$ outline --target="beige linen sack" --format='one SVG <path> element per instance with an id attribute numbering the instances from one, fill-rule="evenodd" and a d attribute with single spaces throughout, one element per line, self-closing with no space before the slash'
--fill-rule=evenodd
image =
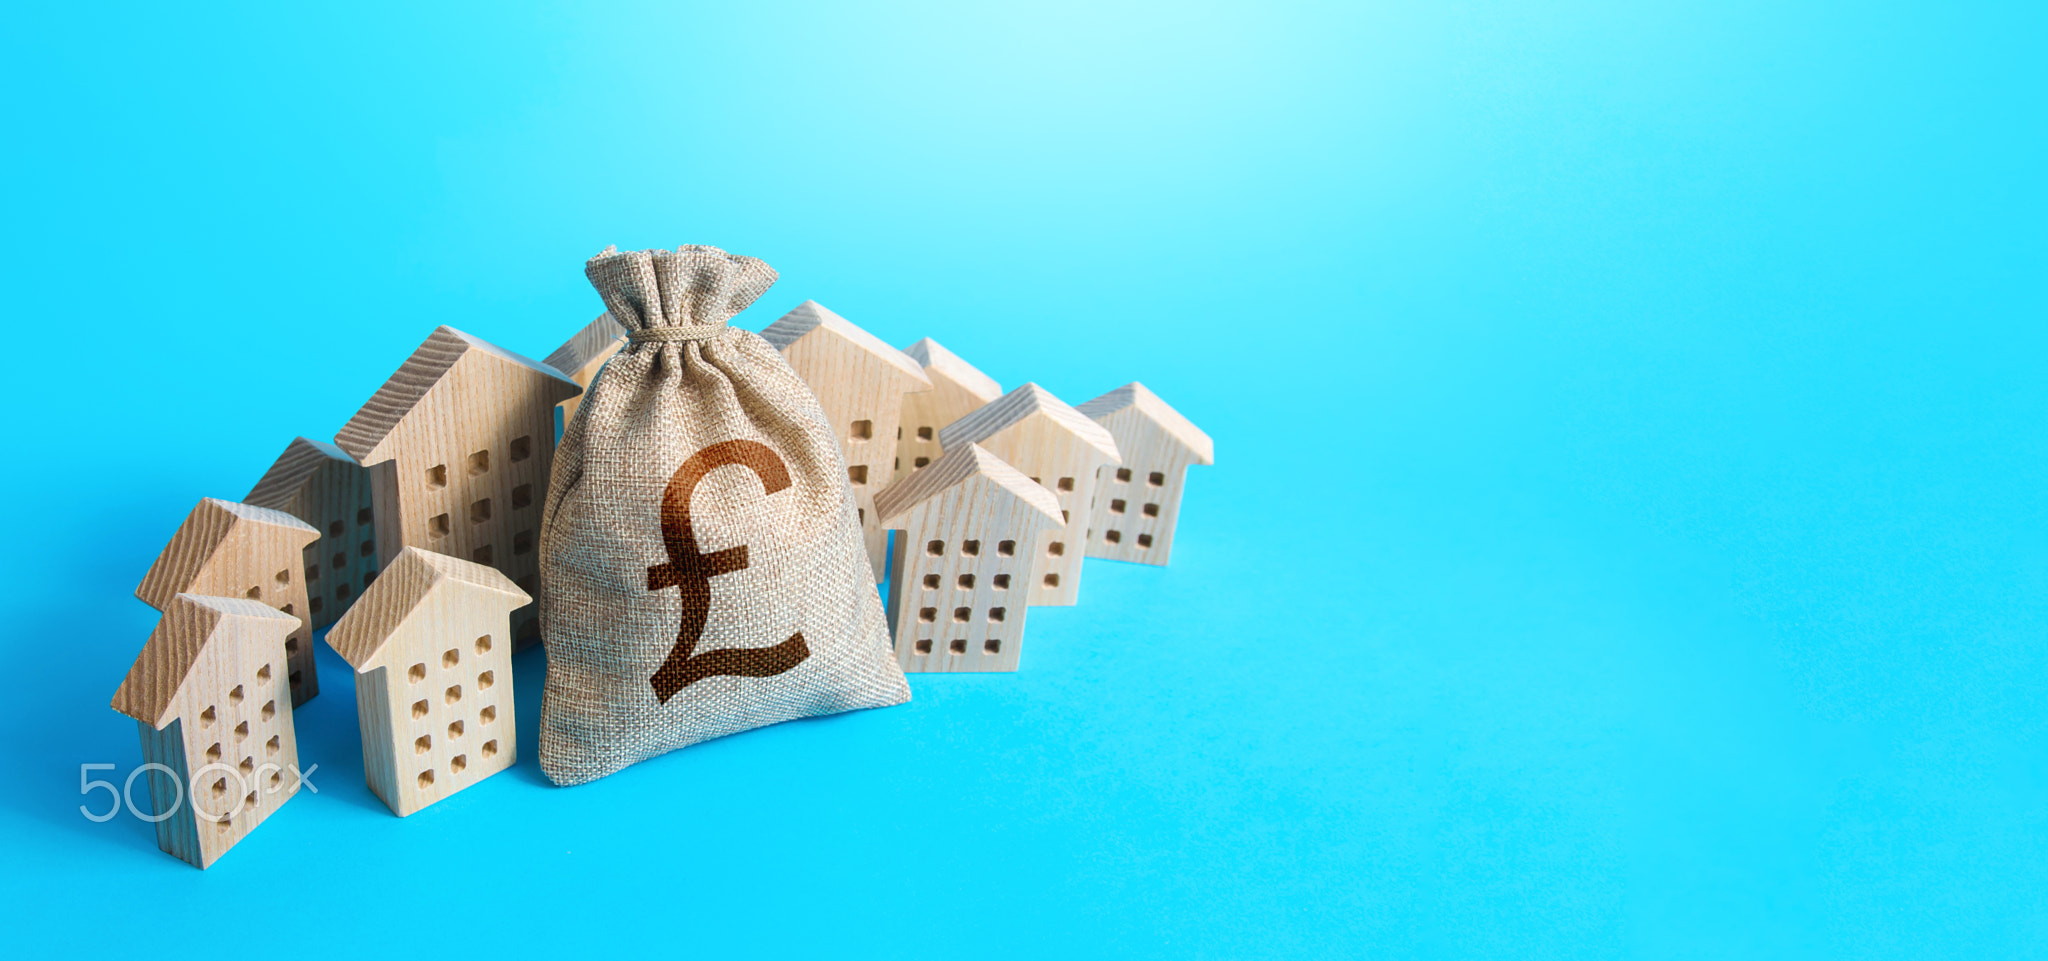
<path id="1" fill-rule="evenodd" d="M 678 747 L 782 721 L 907 702 L 909 688 L 891 650 L 840 448 L 814 394 L 770 344 L 751 332 L 725 326 L 728 319 L 758 298 L 778 276 L 765 263 L 702 245 L 673 251 L 604 252 L 586 263 L 586 274 L 631 340 L 596 376 L 558 446 L 541 531 L 541 624 L 548 661 L 538 749 L 543 772 L 558 785 L 582 784 Z"/>

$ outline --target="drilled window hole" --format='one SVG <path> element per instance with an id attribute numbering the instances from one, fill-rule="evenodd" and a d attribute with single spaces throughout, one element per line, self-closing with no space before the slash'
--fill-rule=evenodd
<path id="1" fill-rule="evenodd" d="M 928 638 L 917 640 L 913 647 L 914 653 L 921 655 L 929 655 L 933 649 L 933 642 Z"/>
<path id="2" fill-rule="evenodd" d="M 967 642 L 965 638 L 955 638 L 949 642 L 949 652 L 956 655 L 962 654 L 966 654 Z"/>
<path id="3" fill-rule="evenodd" d="M 428 489 L 435 490 L 445 488 L 447 484 L 447 470 L 446 465 L 436 465 L 427 469 L 425 473 L 425 482 Z"/>
<path id="4" fill-rule="evenodd" d="M 408 672 L 408 680 L 412 683 L 417 683 L 423 681 L 426 675 L 426 665 L 423 661 L 412 666 Z"/>
<path id="5" fill-rule="evenodd" d="M 533 446 L 532 437 L 528 436 L 522 436 L 511 441 L 509 448 L 510 459 L 514 462 L 521 462 L 532 456 L 532 450 Z"/>
<path id="6" fill-rule="evenodd" d="M 466 467 L 468 474 L 472 476 L 480 475 L 488 471 L 490 467 L 490 456 L 488 450 L 479 450 L 468 456 Z"/>

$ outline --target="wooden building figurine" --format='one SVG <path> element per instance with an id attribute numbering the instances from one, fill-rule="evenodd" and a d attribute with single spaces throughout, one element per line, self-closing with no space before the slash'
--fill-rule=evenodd
<path id="1" fill-rule="evenodd" d="M 1133 382 L 1080 405 L 1078 410 L 1107 429 L 1115 440 L 1123 462 L 1106 476 L 1098 491 L 1089 530 L 1086 555 L 1162 566 L 1168 563 L 1188 466 L 1214 464 L 1212 439 L 1140 383 Z"/>
<path id="2" fill-rule="evenodd" d="M 544 363 L 565 375 L 586 392 L 601 367 L 625 345 L 628 331 L 606 312 L 582 328 L 567 341 L 544 359 Z M 564 426 L 573 418 L 581 402 L 581 394 L 561 402 L 562 422 Z"/>
<path id="3" fill-rule="evenodd" d="M 144 762 L 161 768 L 146 768 L 160 848 L 204 870 L 298 792 L 300 779 L 284 647 L 286 637 L 301 627 L 301 620 L 255 600 L 178 593 L 164 601 L 162 617 L 111 701 L 112 708 L 138 721 Z"/>
<path id="4" fill-rule="evenodd" d="M 936 435 L 939 429 L 997 399 L 1003 393 L 998 383 L 930 338 L 924 338 L 903 351 L 921 366 L 932 385 L 932 390 L 904 394 L 899 438 L 896 451 L 894 478 L 898 480 L 939 457 L 942 451 Z"/>
<path id="5" fill-rule="evenodd" d="M 581 391 L 574 382 L 556 370 L 444 325 L 436 330 L 338 433 L 335 444 L 370 470 L 380 569 L 387 566 L 408 546 L 495 566 L 531 595 L 537 582 L 539 530 L 555 445 L 555 406 Z M 519 644 L 539 640 L 534 610 L 515 613 L 513 628 Z"/>
<path id="6" fill-rule="evenodd" d="M 1054 493 L 1059 503 L 1062 523 L 1037 550 L 1026 604 L 1059 606 L 1076 604 L 1091 504 L 1102 470 L 1120 463 L 1117 446 L 1109 432 L 1035 383 L 1028 383 L 939 430 L 940 445 L 947 451 L 972 443 L 980 445 Z"/>
<path id="7" fill-rule="evenodd" d="M 190 512 L 135 590 L 136 597 L 161 612 L 181 593 L 255 600 L 278 610 L 299 624 L 287 633 L 279 663 L 280 681 L 289 685 L 291 706 L 302 704 L 319 693 L 309 624 L 298 621 L 310 610 L 304 569 L 306 548 L 320 537 L 311 525 L 280 511 L 207 497 Z"/>
<path id="8" fill-rule="evenodd" d="M 856 498 L 874 576 L 883 579 L 887 536 L 874 509 L 874 495 L 892 479 L 904 394 L 929 390 L 933 386 L 921 366 L 907 355 L 813 301 L 806 301 L 762 330 L 761 336 L 775 346 L 816 395 L 844 451 L 851 488 Z"/>
<path id="9" fill-rule="evenodd" d="M 319 532 L 319 539 L 305 548 L 304 569 L 308 620 L 313 631 L 332 625 L 376 575 L 378 568 L 371 488 L 368 473 L 355 460 L 333 445 L 303 437 L 295 438 L 244 499 L 245 504 L 281 511 L 309 524 Z"/>
<path id="10" fill-rule="evenodd" d="M 516 756 L 509 614 L 532 599 L 503 574 L 491 567 L 407 546 L 325 638 L 355 670 L 358 714 L 366 777 L 370 788 L 399 816 L 409 815 L 512 765 Z"/>
<path id="11" fill-rule="evenodd" d="M 1059 503 L 1050 491 L 974 443 L 955 446 L 925 468 L 878 494 L 875 506 L 889 528 L 897 530 L 888 610 L 899 664 L 907 671 L 938 672 L 1011 671 L 1018 670 L 1035 548 L 1048 533 L 1062 528 Z"/>

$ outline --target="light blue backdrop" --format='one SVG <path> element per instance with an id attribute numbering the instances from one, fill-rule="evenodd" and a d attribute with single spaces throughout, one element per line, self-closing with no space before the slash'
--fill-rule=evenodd
<path id="1" fill-rule="evenodd" d="M 2043 13 L 2039 5 L 1716 2 L 1164 4 L 571 6 L 11 5 L 3 15 L 6 324 L 14 372 L 0 585 L 0 941 L 123 954 L 422 955 L 463 943 L 513 955 L 894 957 L 1995 958 L 2033 956 L 2048 935 L 2048 604 L 2044 356 Z M 521 766 L 404 821 L 364 789 L 346 670 L 331 655 L 298 727 L 320 794 L 305 794 L 204 874 L 156 851 L 147 824 L 80 816 L 79 764 L 139 764 L 134 726 L 106 705 L 154 618 L 129 592 L 197 497 L 240 497 L 294 433 L 327 438 L 437 323 L 540 356 L 601 309 L 580 268 L 599 248 L 708 243 L 769 260 L 784 277 L 742 326 L 814 297 L 897 345 L 932 334 L 1009 386 L 1033 379 L 1074 403 L 1140 378 L 1216 437 L 1219 465 L 1194 471 L 1172 569 L 1090 563 L 1080 607 L 1034 611 L 1019 675 L 914 678 L 912 705 L 737 735 L 568 791 L 542 781 L 530 746 L 541 660 L 520 659 Z"/>

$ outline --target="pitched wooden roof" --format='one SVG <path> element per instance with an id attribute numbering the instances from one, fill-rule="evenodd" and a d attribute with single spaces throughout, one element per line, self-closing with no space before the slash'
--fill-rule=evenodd
<path id="1" fill-rule="evenodd" d="M 326 642 L 360 673 L 374 668 L 385 645 L 417 607 L 438 589 L 470 590 L 498 601 L 507 612 L 533 600 L 504 574 L 491 567 L 413 547 L 405 547 L 328 632 Z"/>
<path id="2" fill-rule="evenodd" d="M 974 477 L 983 477 L 1045 515 L 1050 524 L 1063 523 L 1058 499 L 1053 493 L 1007 463 L 976 444 L 969 443 L 956 448 L 948 448 L 940 458 L 880 492 L 875 496 L 875 508 L 879 517 L 887 523 L 920 503 Z"/>
<path id="3" fill-rule="evenodd" d="M 300 625 L 300 620 L 257 601 L 177 593 L 165 604 L 163 615 L 110 702 L 115 710 L 160 730 L 174 719 L 169 713 L 184 682 L 209 642 L 218 635 L 223 621 L 234 620 L 271 626 L 279 643 Z"/>
<path id="4" fill-rule="evenodd" d="M 210 559 L 240 524 L 253 525 L 257 531 L 278 534 L 294 548 L 301 548 L 320 537 L 316 528 L 282 511 L 213 498 L 204 498 L 190 513 L 156 559 L 135 592 L 137 598 L 161 610 L 178 593 L 192 584 Z"/>
<path id="5" fill-rule="evenodd" d="M 1192 454 L 1201 465 L 1214 464 L 1213 440 L 1177 411 L 1140 383 L 1134 381 L 1080 405 L 1076 410 L 1098 422 L 1119 411 L 1134 407 L 1138 412 L 1158 425 Z"/>
<path id="6" fill-rule="evenodd" d="M 1121 463 L 1121 458 L 1114 440 L 1107 430 L 1035 383 L 1027 383 L 939 430 L 939 439 L 942 449 L 949 450 L 957 445 L 980 442 L 1034 415 L 1042 414 L 1101 452 L 1113 463 Z"/>
<path id="7" fill-rule="evenodd" d="M 304 483 L 323 466 L 337 462 L 357 466 L 355 460 L 338 447 L 301 436 L 294 439 L 244 498 L 244 504 L 282 510 Z"/>
<path id="8" fill-rule="evenodd" d="M 929 387 L 930 382 L 921 365 L 904 353 L 814 301 L 807 300 L 762 330 L 760 335 L 779 351 L 785 351 L 796 342 L 817 329 L 823 328 L 874 355 L 902 373 L 909 381 Z"/>
<path id="9" fill-rule="evenodd" d="M 575 396 L 582 389 L 556 368 L 512 352 L 446 325 L 438 327 L 335 436 L 336 445 L 360 462 L 366 462 L 376 449 L 453 366 L 472 351 L 484 353 L 559 383 L 567 389 L 560 399 Z"/>
<path id="10" fill-rule="evenodd" d="M 985 404 L 1001 396 L 1003 392 L 998 382 L 928 337 L 920 340 L 904 350 L 905 354 L 930 371 L 940 372 Z"/>
<path id="11" fill-rule="evenodd" d="M 544 363 L 565 374 L 571 374 L 587 364 L 613 344 L 627 337 L 627 331 L 607 311 L 582 328 L 567 341 L 545 358 Z"/>

